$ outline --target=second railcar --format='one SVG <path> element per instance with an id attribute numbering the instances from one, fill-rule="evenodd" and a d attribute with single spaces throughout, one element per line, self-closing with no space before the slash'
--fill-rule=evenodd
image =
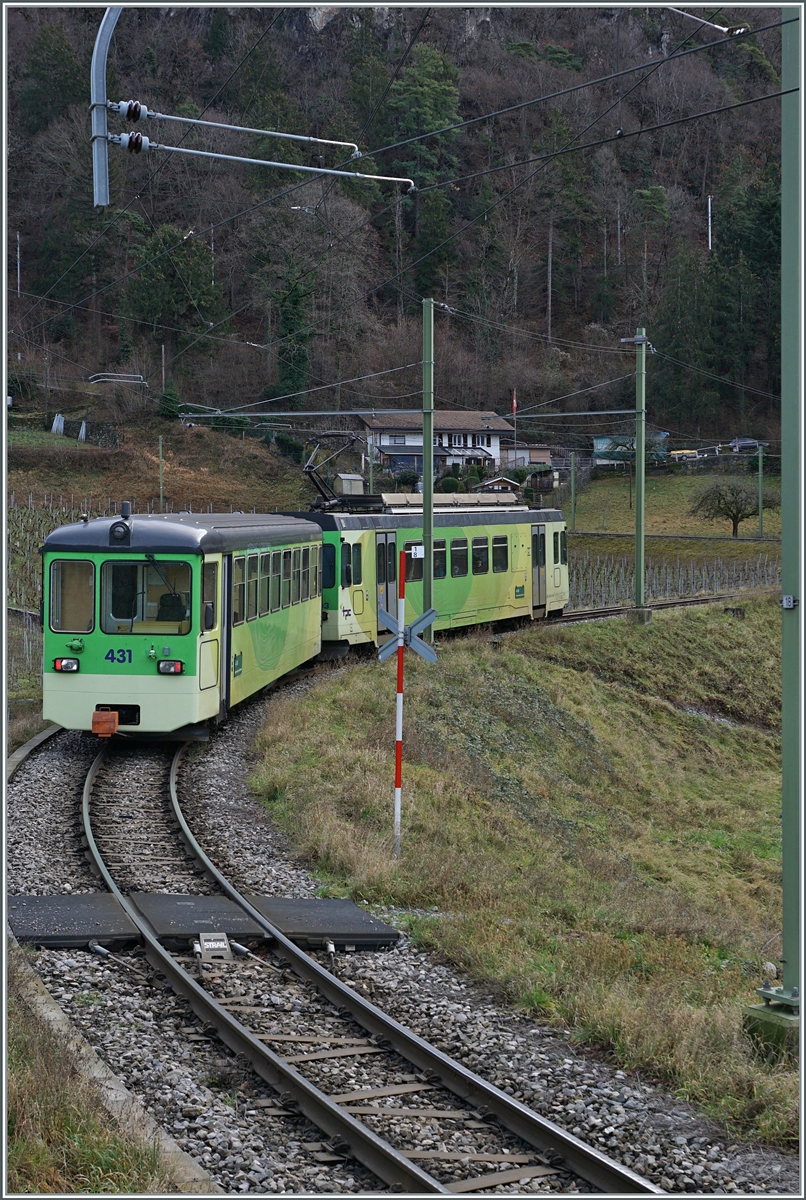
<path id="1" fill-rule="evenodd" d="M 433 628 L 440 630 L 521 617 L 536 619 L 560 613 L 569 601 L 566 525 L 561 510 L 533 510 L 506 503 L 463 507 L 459 499 L 434 510 L 434 575 L 432 604 L 440 614 Z M 389 634 L 378 618 L 379 608 L 397 616 L 399 551 L 406 550 L 406 620 L 412 620 L 423 611 L 423 560 L 409 553 L 414 546 L 423 544 L 421 497 L 385 496 L 390 511 L 379 514 L 312 512 L 308 517 L 321 526 L 323 538 L 322 649 L 384 642 Z"/>

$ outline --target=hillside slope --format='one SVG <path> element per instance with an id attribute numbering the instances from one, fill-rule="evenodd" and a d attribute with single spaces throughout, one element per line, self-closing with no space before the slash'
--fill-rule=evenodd
<path id="1" fill-rule="evenodd" d="M 493 981 L 525 1008 L 568 1023 L 580 1037 L 606 1047 L 619 1061 L 665 1078 L 738 1128 L 784 1143 L 796 1135 L 795 1075 L 758 1065 L 741 1033 L 741 1005 L 752 1001 L 763 956 L 775 956 L 780 912 L 780 611 L 773 599 L 748 602 L 741 624 L 719 609 L 657 613 L 648 628 L 615 621 L 586 626 L 533 628 L 494 643 L 482 634 L 440 640 L 436 668 L 408 658 L 405 709 L 402 857 L 397 863 L 391 853 L 394 711 L 393 668 L 370 662 L 344 669 L 303 696 L 278 697 L 261 738 L 254 786 L 336 892 L 439 915 L 412 918 L 413 931 L 480 978 Z"/>

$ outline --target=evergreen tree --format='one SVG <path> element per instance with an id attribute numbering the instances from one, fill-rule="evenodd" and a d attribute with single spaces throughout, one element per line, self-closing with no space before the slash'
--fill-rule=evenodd
<path id="1" fill-rule="evenodd" d="M 26 63 L 25 77 L 27 81 L 21 91 L 19 99 L 21 124 L 26 134 L 33 135 L 47 128 L 51 121 L 70 105 L 89 101 L 89 67 L 80 63 L 61 26 L 44 23 L 38 31 Z"/>
<path id="2" fill-rule="evenodd" d="M 209 248 L 203 243 L 189 238 L 182 241 L 182 234 L 175 226 L 163 225 L 139 247 L 136 253 L 137 262 L 144 264 L 141 270 L 129 278 L 125 286 L 123 307 L 126 314 L 152 327 L 155 337 L 168 344 L 175 335 L 160 327 L 181 328 L 197 335 L 224 315 L 224 307 L 218 286 L 211 282 L 211 256 Z"/>

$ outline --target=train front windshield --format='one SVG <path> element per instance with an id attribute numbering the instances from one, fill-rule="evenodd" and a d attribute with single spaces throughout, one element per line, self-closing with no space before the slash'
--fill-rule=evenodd
<path id="1" fill-rule="evenodd" d="M 115 560 L 105 562 L 101 568 L 101 626 L 104 632 L 113 634 L 128 633 L 160 633 L 187 634 L 191 627 L 191 566 L 185 562 L 123 562 Z"/>

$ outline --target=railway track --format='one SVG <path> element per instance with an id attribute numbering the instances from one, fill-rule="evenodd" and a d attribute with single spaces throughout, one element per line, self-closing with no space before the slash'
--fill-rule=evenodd
<path id="1" fill-rule="evenodd" d="M 177 781 L 183 746 L 168 765 L 165 750 L 130 748 L 120 756 L 106 748 L 94 759 L 85 781 L 82 800 L 83 830 L 92 864 L 138 928 L 150 964 L 190 1005 L 204 1027 L 250 1064 L 278 1095 L 274 1116 L 305 1115 L 322 1133 L 324 1142 L 309 1149 L 318 1163 L 355 1158 L 393 1191 L 464 1194 L 529 1182 L 532 1190 L 542 1177 L 554 1188 L 564 1179 L 573 1190 L 600 1190 L 610 1193 L 661 1193 L 662 1189 L 585 1143 L 478 1076 L 388 1016 L 287 939 L 236 889 L 199 845 L 181 810 Z M 168 888 L 190 893 L 219 892 L 238 905 L 270 939 L 270 954 L 244 955 L 232 963 L 206 965 L 164 948 L 137 902 L 137 892 Z M 412 1130 L 426 1123 L 432 1128 L 427 1149 Z M 281 1008 L 265 1004 L 266 990 L 281 993 Z M 355 1061 L 362 1063 L 362 1086 L 355 1088 Z M 354 1073 L 341 1076 L 343 1065 L 350 1064 Z"/>
<path id="2" fill-rule="evenodd" d="M 647 602 L 643 608 L 651 612 L 665 609 L 695 607 L 743 598 L 748 599 L 748 592 L 741 592 Z M 574 610 L 565 613 L 551 623 L 564 624 L 623 616 L 635 611 L 633 603 L 626 605 Z M 752 596 L 756 596 L 761 593 L 770 594 L 778 589 L 753 589 Z"/>

